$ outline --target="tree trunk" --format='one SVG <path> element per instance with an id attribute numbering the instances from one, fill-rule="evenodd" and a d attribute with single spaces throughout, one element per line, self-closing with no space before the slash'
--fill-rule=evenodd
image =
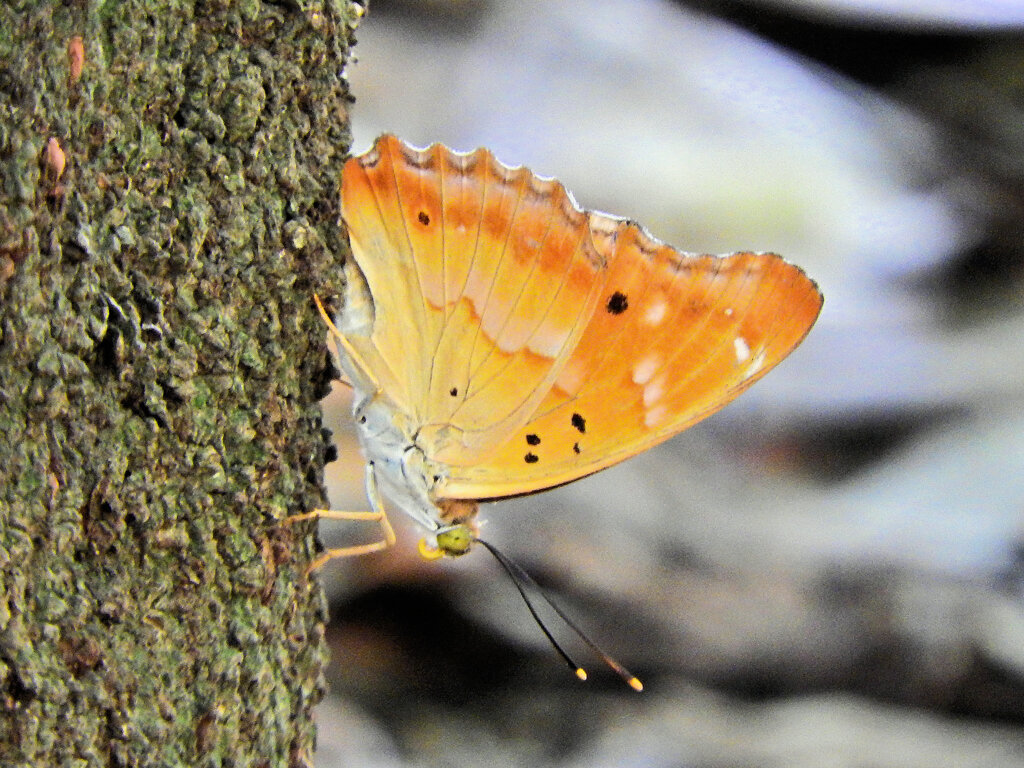
<path id="1" fill-rule="evenodd" d="M 338 178 L 349 143 L 345 65 L 360 7 L 341 0 L 128 0 L 14 0 L 0 6 L 0 645 L 0 766 L 289 766 L 309 763 L 315 735 L 310 712 L 322 693 L 324 598 L 304 571 L 315 549 L 311 525 L 282 526 L 282 518 L 323 505 L 322 466 L 329 449 L 318 407 L 333 370 L 311 293 L 333 293 L 343 248 L 338 219 Z"/>

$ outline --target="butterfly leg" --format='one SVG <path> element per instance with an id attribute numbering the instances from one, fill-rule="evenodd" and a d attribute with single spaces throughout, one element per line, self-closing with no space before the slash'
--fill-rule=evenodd
<path id="1" fill-rule="evenodd" d="M 330 331 L 336 338 L 362 381 L 356 382 L 343 379 L 348 386 L 354 386 L 358 383 L 361 388 L 371 393 L 379 392 L 381 388 L 379 382 L 372 376 L 366 363 L 349 341 L 337 327 L 326 310 L 318 294 L 314 293 L 313 297 L 320 314 Z"/>
<path id="2" fill-rule="evenodd" d="M 384 550 L 394 545 L 396 541 L 395 533 L 389 521 L 378 489 L 373 464 L 368 464 L 366 468 L 366 493 L 372 507 L 371 511 L 345 511 L 320 509 L 288 517 L 284 522 L 288 524 L 313 518 L 320 519 L 375 521 L 380 524 L 383 535 L 382 539 L 372 543 L 345 547 L 326 549 L 308 566 L 307 573 L 316 570 L 334 558 L 362 555 Z"/>

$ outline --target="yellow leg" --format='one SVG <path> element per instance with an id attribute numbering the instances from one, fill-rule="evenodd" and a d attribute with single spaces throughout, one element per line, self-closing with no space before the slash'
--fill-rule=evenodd
<path id="1" fill-rule="evenodd" d="M 289 524 L 303 520 L 324 518 L 342 520 L 375 521 L 380 524 L 383 534 L 383 539 L 367 544 L 327 549 L 311 562 L 306 573 L 316 570 L 334 558 L 362 555 L 384 550 L 394 545 L 396 541 L 395 533 L 389 521 L 377 487 L 373 465 L 369 463 L 366 468 L 366 486 L 367 496 L 373 507 L 373 511 L 314 510 L 288 517 L 283 523 Z"/>
<path id="2" fill-rule="evenodd" d="M 337 327 L 327 312 L 319 296 L 315 292 L 313 297 L 320 314 L 330 331 L 337 339 L 360 379 L 361 388 L 372 394 L 382 391 L 380 385 L 373 376 L 368 366 L 351 343 Z M 345 382 L 353 387 L 356 382 Z"/>

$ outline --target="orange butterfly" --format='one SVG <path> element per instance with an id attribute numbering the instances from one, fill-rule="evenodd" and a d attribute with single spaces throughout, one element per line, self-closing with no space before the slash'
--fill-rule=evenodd
<path id="1" fill-rule="evenodd" d="M 335 327 L 317 297 L 318 307 L 336 336 L 343 370 L 355 389 L 354 416 L 367 463 L 366 486 L 372 512 L 331 512 L 328 516 L 380 521 L 385 539 L 371 544 L 325 552 L 313 567 L 334 556 L 375 551 L 391 545 L 395 537 L 384 511 L 379 489 L 430 532 L 419 548 L 426 557 L 463 555 L 476 539 L 477 502 L 528 493 L 574 481 L 646 450 L 720 409 L 787 356 L 806 335 L 822 309 L 822 294 L 801 269 L 772 254 L 739 253 L 722 257 L 682 253 L 656 240 L 636 223 L 580 208 L 559 182 L 503 165 L 485 148 L 463 155 L 438 144 L 420 151 L 387 134 L 365 153 L 346 162 L 342 180 L 342 215 L 349 231 L 353 257 L 345 264 L 344 309 Z"/>

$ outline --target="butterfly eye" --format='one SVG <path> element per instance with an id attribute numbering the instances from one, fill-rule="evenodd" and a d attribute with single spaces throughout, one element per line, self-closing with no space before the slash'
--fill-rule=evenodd
<path id="1" fill-rule="evenodd" d="M 469 527 L 465 525 L 455 525 L 449 529 L 439 532 L 436 537 L 438 549 L 450 556 L 455 557 L 459 556 L 468 552 L 473 541 L 473 534 Z"/>

